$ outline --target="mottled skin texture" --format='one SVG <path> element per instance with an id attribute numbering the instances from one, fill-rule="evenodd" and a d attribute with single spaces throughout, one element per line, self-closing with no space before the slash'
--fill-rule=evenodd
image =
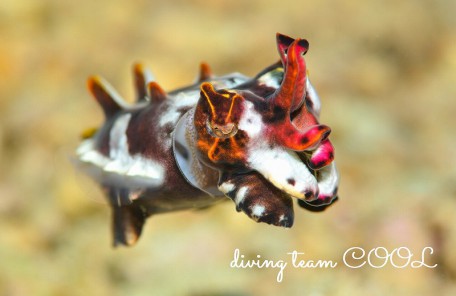
<path id="1" fill-rule="evenodd" d="M 89 89 L 104 111 L 106 122 L 94 135 L 88 134 L 78 150 L 81 167 L 98 181 L 106 193 L 113 211 L 114 245 L 133 245 L 139 237 L 146 218 L 154 214 L 180 210 L 204 208 L 227 198 L 233 199 L 237 211 L 242 211 L 255 221 L 285 227 L 292 227 L 294 218 L 292 197 L 297 197 L 299 206 L 312 211 L 321 211 L 337 199 L 338 177 L 334 162 L 334 149 L 329 139 L 330 128 L 319 123 L 320 102 L 308 80 L 304 55 L 308 49 L 308 41 L 277 34 L 277 46 L 281 60 L 267 68 L 251 79 L 239 74 L 218 77 L 214 77 L 206 64 L 202 64 L 197 84 L 167 93 L 152 79 L 152 75 L 139 64 L 133 68 L 137 102 L 134 106 L 127 106 L 109 85 L 98 77 L 90 78 L 88 84 Z"/>

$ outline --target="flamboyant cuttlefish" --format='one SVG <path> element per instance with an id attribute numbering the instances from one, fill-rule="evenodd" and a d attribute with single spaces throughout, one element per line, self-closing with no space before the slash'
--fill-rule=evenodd
<path id="1" fill-rule="evenodd" d="M 79 165 L 101 185 L 112 208 L 114 244 L 133 245 L 139 237 L 146 218 L 155 214 L 179 210 L 203 208 L 229 198 L 233 200 L 237 211 L 241 211 L 254 220 L 278 226 L 291 227 L 294 219 L 292 197 L 297 198 L 299 206 L 312 211 L 321 211 L 336 200 L 339 179 L 334 160 L 334 149 L 328 137 L 331 128 L 319 123 L 320 101 L 308 78 L 304 56 L 309 46 L 308 41 L 277 34 L 277 45 L 281 60 L 266 68 L 253 78 L 236 73 L 214 77 L 206 63 L 201 65 L 199 78 L 195 84 L 166 93 L 153 79 L 151 74 L 140 65 L 135 65 L 134 72 L 137 100 L 133 105 L 126 104 L 110 85 L 97 76 L 89 78 L 87 87 L 104 110 L 105 124 L 93 133 L 86 133 L 77 151 Z"/>

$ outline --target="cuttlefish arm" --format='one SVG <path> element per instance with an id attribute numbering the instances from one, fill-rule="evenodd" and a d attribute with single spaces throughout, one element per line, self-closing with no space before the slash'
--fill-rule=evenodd
<path id="1" fill-rule="evenodd" d="M 318 198 L 312 201 L 298 200 L 298 203 L 301 207 L 311 211 L 318 212 L 325 210 L 329 206 L 338 200 L 338 186 L 340 178 L 336 167 L 335 161 L 317 171 L 317 178 L 319 190 Z"/>
<path id="2" fill-rule="evenodd" d="M 218 184 L 218 189 L 231 199 L 233 200 L 236 206 L 236 210 L 244 212 L 247 216 L 256 221 L 283 227 L 292 227 L 294 219 L 293 203 L 291 198 L 282 191 L 277 188 L 269 182 L 260 174 L 254 171 L 241 174 L 226 172 L 221 172 Z"/>

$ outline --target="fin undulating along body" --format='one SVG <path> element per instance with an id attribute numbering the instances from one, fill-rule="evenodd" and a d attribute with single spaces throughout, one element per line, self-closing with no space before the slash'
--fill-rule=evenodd
<path id="1" fill-rule="evenodd" d="M 94 132 L 86 133 L 77 151 L 80 167 L 101 184 L 112 207 L 113 221 L 114 245 L 133 245 L 139 237 L 147 217 L 155 214 L 180 210 L 205 208 L 230 197 L 237 209 L 255 221 L 290 228 L 294 221 L 293 198 L 297 198 L 299 206 L 314 211 L 321 211 L 336 200 L 339 179 L 334 160 L 334 149 L 329 139 L 330 128 L 319 123 L 320 101 L 308 78 L 304 56 L 309 46 L 307 41 L 277 34 L 277 45 L 281 61 L 264 69 L 253 79 L 237 73 L 215 77 L 206 63 L 201 64 L 196 83 L 167 93 L 158 84 L 151 73 L 140 64 L 136 64 L 133 69 L 136 100 L 134 104 L 127 104 L 106 81 L 98 77 L 89 77 L 88 88 L 103 110 L 105 117 L 105 124 Z"/>

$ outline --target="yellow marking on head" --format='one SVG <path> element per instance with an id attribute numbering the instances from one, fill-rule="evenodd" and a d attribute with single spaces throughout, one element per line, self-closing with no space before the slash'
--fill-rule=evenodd
<path id="1" fill-rule="evenodd" d="M 198 140 L 197 144 L 199 149 L 204 150 L 208 150 L 210 149 L 210 145 L 206 142 L 203 140 Z"/>
<path id="2" fill-rule="evenodd" d="M 96 128 L 89 128 L 85 130 L 80 134 L 81 139 L 85 140 L 86 139 L 92 138 L 96 133 L 99 130 Z"/>
<path id="3" fill-rule="evenodd" d="M 205 88 L 208 87 L 210 92 L 215 92 L 213 85 L 210 83 L 206 82 L 202 84 L 201 85 L 201 91 L 204 96 L 206 99 L 211 109 L 212 116 L 215 118 L 216 116 L 215 108 L 211 101 L 209 96 L 208 93 Z"/>
<path id="4" fill-rule="evenodd" d="M 233 110 L 234 103 L 236 99 L 240 98 L 240 96 L 236 94 L 232 99 L 231 103 L 230 108 L 225 119 L 225 123 L 226 121 L 227 123 L 230 118 L 232 113 L 232 108 Z"/>
<path id="5" fill-rule="evenodd" d="M 216 148 L 217 147 L 220 140 L 219 138 L 215 138 L 215 140 L 212 146 L 208 152 L 208 157 L 211 161 L 216 162 L 216 160 L 213 155 Z"/>
<path id="6" fill-rule="evenodd" d="M 236 157 L 242 157 L 243 155 L 243 153 L 240 147 L 234 138 L 235 137 L 231 137 L 230 140 L 232 147 L 232 154 L 233 152 Z"/>

